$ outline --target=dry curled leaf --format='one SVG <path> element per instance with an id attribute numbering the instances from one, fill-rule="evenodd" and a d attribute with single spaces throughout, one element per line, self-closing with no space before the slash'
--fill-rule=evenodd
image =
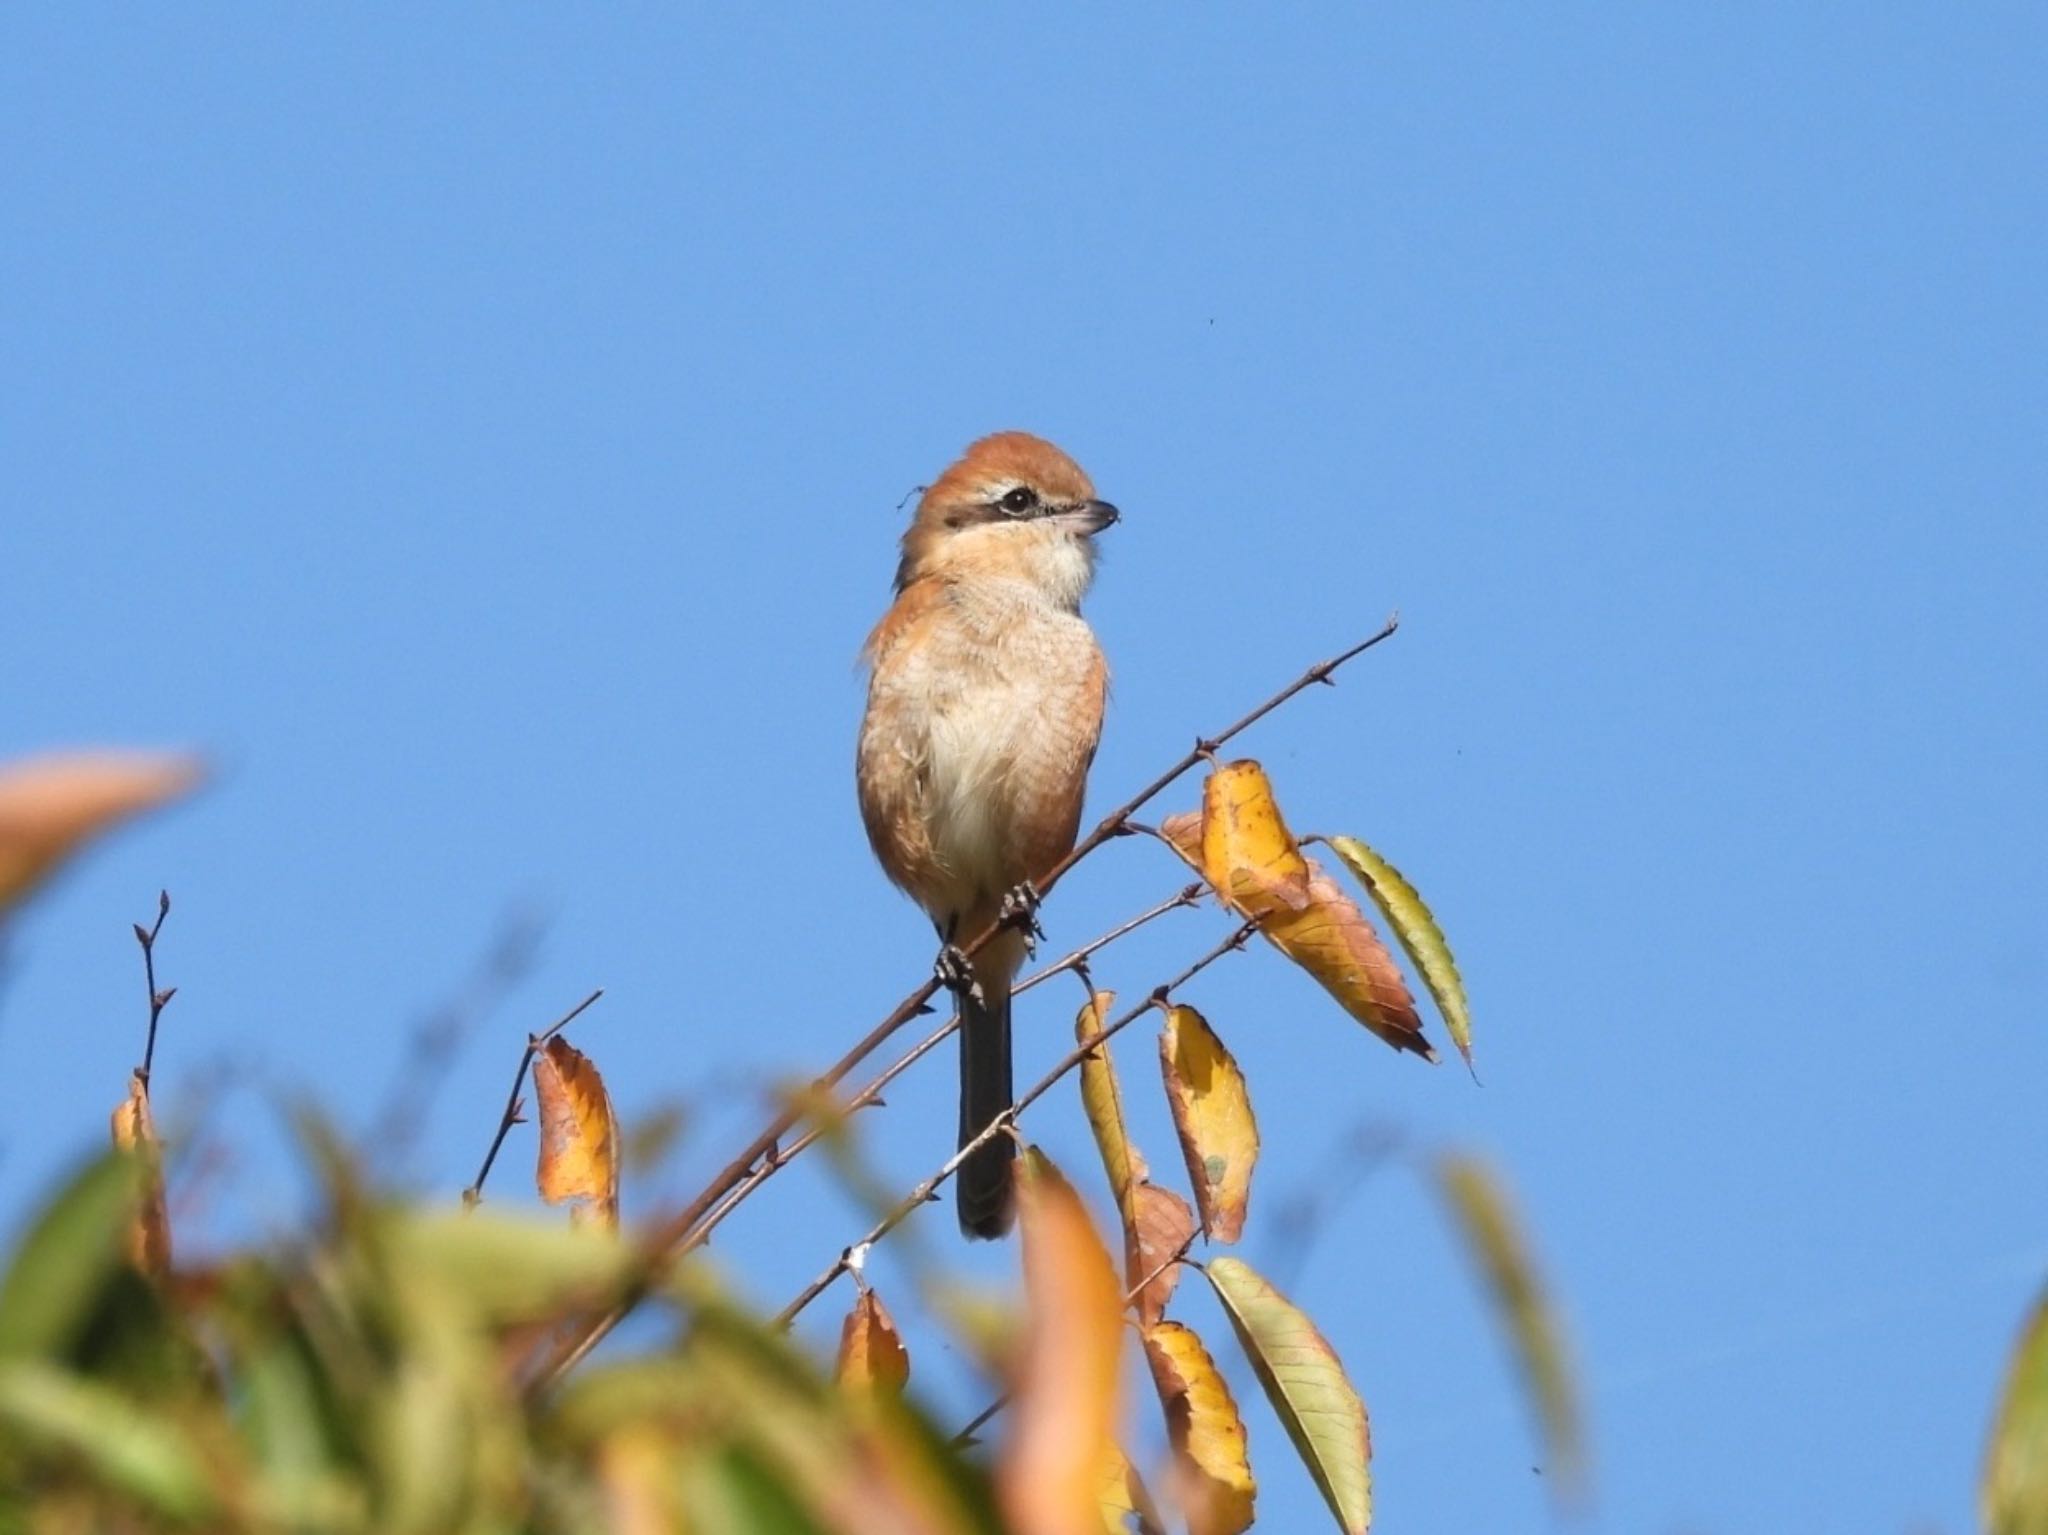
<path id="1" fill-rule="evenodd" d="M 1516 1356 L 1553 1471 L 1552 1484 L 1566 1500 L 1582 1495 L 1587 1471 L 1587 1455 L 1574 1378 L 1557 1314 L 1549 1301 L 1501 1184 L 1484 1164 L 1469 1156 L 1445 1155 L 1438 1163 L 1438 1183 L 1473 1261 L 1481 1273 Z"/>
<path id="2" fill-rule="evenodd" d="M 183 753 L 101 751 L 44 755 L 20 760 L 0 768 L 0 911 L 15 903 L 46 878 L 84 842 L 132 816 L 187 794 L 204 776 L 199 758 Z"/>
<path id="3" fill-rule="evenodd" d="M 1135 1303 L 1141 1325 L 1158 1321 L 1178 1283 L 1182 1265 L 1174 1260 L 1186 1251 L 1198 1228 L 1193 1208 L 1174 1191 L 1146 1180 L 1133 1185 L 1130 1213 L 1125 1231 L 1127 1289 L 1136 1290 Z"/>
<path id="4" fill-rule="evenodd" d="M 873 1288 L 863 1287 L 843 1324 L 837 1357 L 836 1376 L 842 1386 L 900 1394 L 906 1386 L 910 1371 L 909 1358 L 892 1317 Z"/>
<path id="5" fill-rule="evenodd" d="M 541 1197 L 550 1203 L 573 1202 L 572 1217 L 587 1209 L 608 1229 L 618 1224 L 618 1127 L 609 1098 L 595 1065 L 561 1035 L 549 1038 L 535 1054 L 532 1070 L 540 1134 L 537 1183 Z"/>
<path id="6" fill-rule="evenodd" d="M 1024 1158 L 1018 1189 L 1027 1325 L 1013 1407 L 1011 1436 L 998 1471 L 998 1494 L 1010 1528 L 1020 1535 L 1101 1535 L 1101 1469 L 1118 1420 L 1122 1293 L 1108 1255 L 1078 1196 L 1051 1162 L 1033 1147 Z"/>
<path id="7" fill-rule="evenodd" d="M 144 1272 L 158 1279 L 168 1275 L 171 1265 L 171 1235 L 166 1206 L 161 1144 L 155 1131 L 146 1082 L 139 1070 L 131 1073 L 128 1095 L 112 1114 L 111 1127 L 114 1146 L 135 1154 L 143 1165 L 143 1171 L 138 1204 L 131 1219 L 127 1245 L 131 1261 Z"/>
<path id="8" fill-rule="evenodd" d="M 1205 1231 L 1215 1240 L 1231 1243 L 1242 1233 L 1259 1141 L 1245 1080 L 1234 1058 L 1199 1012 L 1189 1006 L 1171 1006 L 1160 1037 L 1161 1069 L 1167 1095 Z"/>
<path id="9" fill-rule="evenodd" d="M 1146 1355 L 1165 1414 L 1174 1460 L 1173 1496 L 1185 1515 L 1190 1535 L 1236 1535 L 1251 1525 L 1257 1485 L 1249 1464 L 1246 1428 L 1222 1375 L 1196 1333 L 1178 1322 L 1161 1322 L 1145 1327 L 1143 1338 Z"/>

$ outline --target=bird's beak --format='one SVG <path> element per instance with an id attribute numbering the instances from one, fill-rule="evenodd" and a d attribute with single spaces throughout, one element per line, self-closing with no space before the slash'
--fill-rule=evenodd
<path id="1" fill-rule="evenodd" d="M 1084 535 L 1095 535 L 1119 521 L 1120 515 L 1117 506 L 1101 500 L 1090 500 L 1077 505 L 1062 515 L 1074 523 L 1078 531 Z"/>

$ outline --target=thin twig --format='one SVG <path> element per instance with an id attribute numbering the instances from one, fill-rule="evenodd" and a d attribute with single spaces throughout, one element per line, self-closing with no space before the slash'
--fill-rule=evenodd
<path id="1" fill-rule="evenodd" d="M 171 905 L 167 890 L 161 890 L 159 900 L 159 909 L 154 923 L 147 930 L 140 923 L 134 924 L 134 932 L 143 953 L 149 1005 L 149 1014 L 144 1057 L 137 1073 L 145 1089 L 149 1086 L 159 1021 L 164 1008 L 175 994 L 176 987 L 158 990 L 154 973 L 153 948 Z"/>
<path id="2" fill-rule="evenodd" d="M 816 1143 L 825 1134 L 825 1127 L 814 1125 L 787 1147 L 777 1145 L 682 1238 L 649 1254 L 650 1263 L 673 1262 L 705 1242 L 718 1225 L 783 1167 Z M 1207 887 L 1197 882 L 1017 982 L 1011 990 L 1014 997 L 1064 972 L 1084 970 L 1088 959 L 1140 927 L 1173 910 L 1198 903 Z M 880 1102 L 880 1091 L 957 1030 L 960 1021 L 957 1013 L 889 1065 L 843 1105 L 845 1115 Z M 598 1320 L 581 1336 L 542 1366 L 536 1380 L 555 1379 L 581 1361 L 626 1314 L 629 1304 Z"/>
<path id="3" fill-rule="evenodd" d="M 1207 890 L 1205 885 L 1195 883 L 1014 984 L 1012 996 L 1026 992 L 1063 973 L 1085 971 L 1089 958 L 1144 925 L 1176 909 L 1196 905 Z M 678 1248 L 678 1255 L 700 1244 L 749 1195 L 826 1133 L 815 1125 L 763 1163 L 707 1215 Z M 840 1107 L 845 1114 L 880 1103 L 880 1091 L 956 1032 L 961 1024 L 957 1013 L 886 1067 Z"/>
<path id="4" fill-rule="evenodd" d="M 1391 637 L 1398 630 L 1398 614 L 1392 614 L 1379 631 L 1338 654 L 1316 664 L 1219 733 L 1196 741 L 1190 751 L 1111 813 L 1035 884 L 1042 899 L 1080 860 L 1122 833 L 1126 822 L 1149 801 L 1229 741 L 1311 685 L 1330 682 L 1341 666 Z M 776 1112 L 765 1127 L 678 1212 L 651 1233 L 646 1243 L 651 1254 L 671 1254 L 685 1243 L 703 1218 L 765 1161 L 774 1161 L 782 1138 L 800 1121 L 802 1107 L 788 1103 Z M 821 1087 L 833 1088 L 911 1019 L 926 1011 L 940 984 L 935 975 L 918 986 L 816 1080 Z M 618 1308 L 591 1320 L 558 1347 L 533 1376 L 534 1389 L 544 1389 L 580 1358 L 638 1302 L 639 1294 L 629 1294 Z M 974 937 L 962 950 L 969 959 L 996 936 L 1000 922 Z M 658 1272 L 660 1258 L 650 1264 Z"/>
<path id="5" fill-rule="evenodd" d="M 483 1188 L 501 1148 L 511 1129 L 524 1119 L 521 1094 L 531 1062 L 540 1048 L 601 997 L 604 989 L 598 988 L 541 1033 L 528 1036 L 499 1125 L 473 1183 L 463 1193 L 465 1207 L 473 1207 L 481 1200 Z"/>
<path id="6" fill-rule="evenodd" d="M 1179 975 L 1159 987 L 1062 1058 L 1056 1066 L 1017 1099 L 1012 1108 L 963 1145 L 957 1153 L 907 1195 L 885 1218 L 848 1248 L 777 1315 L 777 1325 L 786 1326 L 847 1269 L 847 1254 L 857 1248 L 869 1248 L 898 1226 L 912 1212 L 927 1202 L 973 1152 L 999 1135 L 1007 1135 L 1022 1113 L 1064 1076 L 1133 1021 L 1162 1004 L 1175 991 L 1230 951 L 1241 949 L 1257 929 L 1256 922 L 1246 922 L 1196 960 Z"/>

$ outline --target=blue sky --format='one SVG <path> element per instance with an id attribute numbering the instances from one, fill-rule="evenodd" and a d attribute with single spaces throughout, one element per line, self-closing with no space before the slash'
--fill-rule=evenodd
<path id="1" fill-rule="evenodd" d="M 12 7 L 0 21 L 0 590 L 0 752 L 87 743 L 201 744 L 222 768 L 207 796 L 95 855 L 26 915 L 0 1014 L 0 1225 L 102 1131 L 141 1034 L 132 922 L 171 887 L 160 1091 L 174 1112 L 228 1061 L 251 1083 L 217 1099 L 207 1133 L 235 1149 L 186 1242 L 276 1227 L 300 1198 L 265 1093 L 311 1086 L 352 1126 L 369 1123 L 420 1015 L 458 986 L 511 907 L 550 913 L 538 961 L 464 1051 L 414 1151 L 412 1174 L 446 1196 L 474 1170 L 521 1037 L 600 983 L 609 994 L 580 1031 L 630 1118 L 672 1098 L 699 1110 L 678 1171 L 635 1206 L 718 1158 L 768 1082 L 818 1068 L 925 973 L 927 929 L 871 868 L 849 791 L 859 641 L 886 601 L 901 497 L 982 431 L 1025 426 L 1063 442 L 1123 509 L 1090 609 L 1117 676 L 1093 803 L 1105 809 L 1187 744 L 1398 607 L 1400 636 L 1251 735 L 1298 827 L 1363 835 L 1408 871 L 1445 920 L 1470 984 L 1483 1082 L 1393 1056 L 1264 951 L 1222 965 L 1190 993 L 1246 1063 L 1267 1139 L 1247 1252 L 1276 1265 L 1271 1214 L 1355 1124 L 1483 1150 L 1508 1171 L 1572 1321 L 1596 1435 L 1600 1531 L 1962 1530 L 2001 1360 L 2048 1265 L 2040 1202 L 2048 854 L 2040 829 L 2048 416 L 2048 20 L 2031 7 L 1307 7 L 1250 17 L 1166 7 L 693 13 L 643 8 L 190 7 Z M 1410 1532 L 1537 1528 L 1550 1516 L 1502 1348 L 1437 1211 L 1398 1168 L 1365 1183 L 1296 1279 L 1373 1411 L 1380 1522 Z M 861 1224 L 819 1181 L 796 1175 L 727 1229 L 722 1256 L 779 1302 Z M 1161 850 L 1130 843 L 1086 864 L 1045 913 L 1055 945 L 1082 940 L 1180 881 Z M 950 1149 L 951 1064 L 938 1061 L 892 1091 L 870 1149 L 906 1187 Z M 1159 923 L 1098 975 L 1135 997 L 1223 930 L 1211 911 Z M 1316 1528 L 1315 1498 L 1261 1406 L 1251 1420 L 1267 1529 Z M 1019 1011 L 1025 1074 L 1064 1047 L 1074 998 L 1063 988 Z M 1078 1109 L 1061 1094 L 1032 1127 L 1099 1194 Z M 1123 1053 L 1155 1164 L 1172 1156 L 1140 1036 Z M 918 1375 L 947 1414 L 979 1403 L 934 1339 Z M 495 1187 L 515 1198 L 532 1149 L 518 1139 Z M 1009 1248 L 962 1259 L 1003 1277 Z"/>

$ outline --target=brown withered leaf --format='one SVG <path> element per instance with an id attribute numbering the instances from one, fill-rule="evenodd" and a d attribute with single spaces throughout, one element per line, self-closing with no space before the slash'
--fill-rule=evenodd
<path id="1" fill-rule="evenodd" d="M 1011 1434 L 997 1474 L 997 1490 L 1008 1527 L 1019 1535 L 1099 1535 L 1103 1528 L 1100 1495 L 1101 1468 L 1118 1420 L 1122 1293 L 1108 1255 L 1078 1196 L 1053 1164 L 1035 1148 L 1029 1148 L 1021 1165 L 1018 1189 L 1027 1325 L 1011 1418 Z"/>
<path id="2" fill-rule="evenodd" d="M 1139 1289 L 1134 1301 L 1142 1325 L 1158 1321 L 1179 1281 L 1182 1265 L 1166 1261 L 1185 1250 L 1198 1228 L 1193 1209 L 1176 1192 L 1143 1179 L 1132 1186 L 1132 1198 L 1125 1231 L 1126 1287 Z"/>
<path id="3" fill-rule="evenodd" d="M 1189 1006 L 1171 1006 L 1160 1037 L 1160 1059 L 1165 1088 L 1204 1228 L 1215 1241 L 1234 1242 L 1242 1232 L 1259 1141 L 1245 1080 L 1235 1060 L 1199 1012 Z"/>
<path id="4" fill-rule="evenodd" d="M 127 1241 L 131 1261 L 145 1273 L 158 1280 L 168 1275 L 171 1267 L 171 1234 L 166 1205 L 161 1144 L 155 1131 L 146 1082 L 139 1070 L 131 1073 L 128 1095 L 112 1114 L 111 1129 L 114 1146 L 138 1156 L 144 1166 L 139 1203 L 132 1216 Z"/>
<path id="5" fill-rule="evenodd" d="M 537 1183 L 542 1198 L 550 1203 L 572 1202 L 572 1219 L 581 1219 L 586 1208 L 608 1229 L 618 1224 L 618 1127 L 609 1098 L 595 1065 L 560 1034 L 547 1040 L 533 1058 L 532 1071 L 540 1136 Z"/>
<path id="6" fill-rule="evenodd" d="M 1308 903 L 1308 867 L 1282 817 L 1263 769 L 1254 759 L 1243 759 L 1214 768 L 1204 783 L 1199 860 L 1201 871 L 1225 901 L 1249 919 L 1302 910 Z"/>
<path id="7" fill-rule="evenodd" d="M 898 1394 L 906 1387 L 910 1371 L 909 1358 L 893 1319 L 873 1288 L 863 1287 L 842 1326 L 836 1365 L 836 1378 L 842 1386 Z"/>
<path id="8" fill-rule="evenodd" d="M 1178 1322 L 1159 1322 L 1143 1330 L 1145 1353 L 1165 1413 L 1174 1460 L 1173 1498 L 1183 1511 L 1191 1535 L 1235 1535 L 1252 1525 L 1256 1483 L 1249 1464 L 1246 1428 L 1221 1373 L 1196 1333 Z"/>
<path id="9" fill-rule="evenodd" d="M 14 904 L 36 887 L 84 842 L 134 815 L 162 805 L 191 791 L 203 777 L 203 765 L 196 756 L 178 753 L 97 751 L 27 757 L 0 768 L 0 911 Z"/>

